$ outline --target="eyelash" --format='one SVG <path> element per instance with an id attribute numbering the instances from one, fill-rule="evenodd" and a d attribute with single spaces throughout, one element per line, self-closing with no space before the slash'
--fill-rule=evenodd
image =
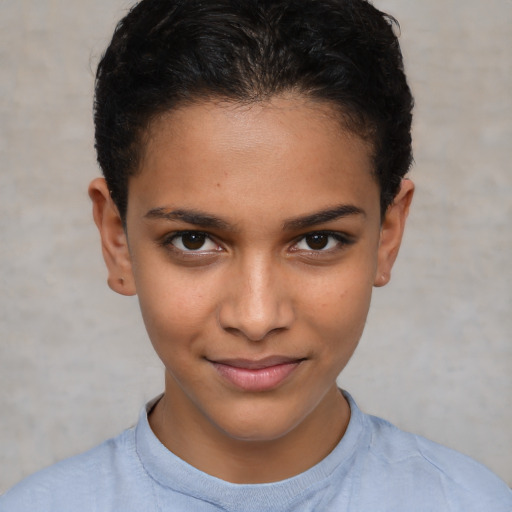
<path id="1" fill-rule="evenodd" d="M 219 244 L 215 242 L 211 235 L 205 232 L 199 231 L 190 230 L 186 231 L 181 231 L 175 232 L 167 236 L 162 240 L 161 245 L 169 249 L 177 252 L 183 254 L 199 255 L 207 253 L 217 252 L 218 250 Z M 213 242 L 217 247 L 217 249 L 207 251 L 203 250 L 186 249 L 182 249 L 176 246 L 173 242 L 177 239 L 185 237 L 187 235 L 194 235 L 200 237 L 204 237 L 205 241 L 207 240 Z"/>
<path id="2" fill-rule="evenodd" d="M 161 245 L 168 249 L 176 252 L 182 255 L 203 255 L 221 251 L 220 246 L 210 234 L 202 231 L 187 230 L 175 232 L 167 236 L 161 241 Z M 324 253 L 328 254 L 344 248 L 356 242 L 351 236 L 337 232 L 327 231 L 313 231 L 304 234 L 297 238 L 292 244 L 291 252 L 306 252 L 311 255 L 321 256 Z M 214 243 L 218 247 L 213 250 L 201 250 L 201 246 L 197 250 L 191 249 L 181 249 L 172 242 L 187 235 L 193 235 L 201 237 Z M 336 246 L 325 249 L 324 248 L 316 249 L 311 248 L 305 249 L 298 249 L 297 246 L 308 238 L 315 236 L 333 238 L 336 242 Z"/>
<path id="3" fill-rule="evenodd" d="M 295 248 L 300 243 L 304 241 L 305 243 L 308 237 L 325 237 L 334 239 L 336 243 L 335 247 L 333 247 L 326 249 L 323 248 L 319 249 L 315 249 L 311 248 L 307 249 L 292 249 L 293 252 L 297 251 L 298 252 L 304 250 L 311 254 L 317 255 L 321 255 L 324 253 L 331 253 L 337 250 L 339 250 L 354 243 L 355 240 L 351 237 L 345 234 L 337 232 L 327 231 L 314 231 L 305 234 L 296 240 L 293 246 Z"/>

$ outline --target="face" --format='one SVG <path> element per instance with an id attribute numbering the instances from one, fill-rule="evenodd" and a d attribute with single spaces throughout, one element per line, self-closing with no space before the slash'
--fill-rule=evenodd
<path id="1" fill-rule="evenodd" d="M 378 185 L 372 176 L 371 150 L 363 141 L 343 129 L 330 107 L 292 96 L 250 106 L 208 102 L 184 107 L 153 122 L 141 172 L 130 180 L 126 238 L 107 193 L 96 188 L 95 215 L 102 234 L 111 287 L 124 294 L 137 293 L 148 335 L 167 371 L 166 391 L 176 415 L 237 440 L 274 440 L 286 435 L 313 418 L 328 422 L 336 392 L 336 378 L 353 354 L 363 329 L 370 302 L 372 287 L 386 282 L 400 242 L 408 201 L 381 222 Z M 115 227 L 109 228 L 109 214 Z"/>

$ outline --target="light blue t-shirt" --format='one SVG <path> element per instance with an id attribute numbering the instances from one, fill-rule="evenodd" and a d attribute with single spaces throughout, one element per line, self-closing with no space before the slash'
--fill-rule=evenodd
<path id="1" fill-rule="evenodd" d="M 151 430 L 147 417 L 148 406 L 142 411 L 137 426 L 85 453 L 61 462 L 26 479 L 0 498 L 0 512 L 210 512 L 214 511 L 237 512 L 286 512 L 291 511 L 386 512 L 512 512 L 512 492 L 503 481 L 472 459 L 420 437 L 401 431 L 384 420 L 361 413 L 350 395 L 345 394 L 351 406 L 351 417 L 346 433 L 332 452 L 320 463 L 295 477 L 275 483 L 242 485 L 229 483 L 199 471 L 176 456 L 162 445 Z"/>

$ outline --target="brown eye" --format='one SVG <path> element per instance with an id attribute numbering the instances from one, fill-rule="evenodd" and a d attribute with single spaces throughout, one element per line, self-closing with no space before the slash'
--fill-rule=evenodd
<path id="1" fill-rule="evenodd" d="M 329 242 L 330 235 L 318 233 L 313 234 L 305 236 L 305 241 L 309 248 L 313 250 L 321 250 L 326 248 Z"/>
<path id="2" fill-rule="evenodd" d="M 173 236 L 170 242 L 176 249 L 185 252 L 207 252 L 219 250 L 219 246 L 211 239 L 207 233 L 191 231 L 189 232 L 182 232 Z"/>
<path id="3" fill-rule="evenodd" d="M 202 233 L 186 233 L 181 236 L 182 243 L 185 248 L 189 250 L 198 250 L 202 248 L 204 244 L 206 239 L 206 235 Z"/>
<path id="4" fill-rule="evenodd" d="M 345 247 L 354 243 L 354 240 L 350 237 L 342 233 L 323 231 L 318 232 L 312 232 L 304 235 L 293 247 L 292 251 L 298 251 L 315 252 L 319 254 L 340 250 Z"/>

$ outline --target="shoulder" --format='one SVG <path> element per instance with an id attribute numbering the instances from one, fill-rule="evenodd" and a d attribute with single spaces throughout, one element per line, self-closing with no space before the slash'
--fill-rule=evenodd
<path id="1" fill-rule="evenodd" d="M 412 500 L 423 499 L 438 502 L 444 506 L 443 510 L 463 510 L 467 511 L 492 510 L 496 512 L 512 512 L 512 491 L 506 484 L 488 469 L 474 460 L 456 451 L 438 444 L 420 436 L 403 431 L 386 421 L 376 417 L 365 415 L 371 434 L 367 455 L 371 460 L 370 466 L 374 468 L 373 472 L 380 472 L 386 475 L 386 482 L 400 487 L 403 497 L 411 496 Z"/>
<path id="2" fill-rule="evenodd" d="M 0 498 L 0 512 L 56 512 L 73 510 L 73 512 L 98 510 L 98 500 L 106 500 L 114 488 L 124 485 L 137 470 L 137 461 L 133 429 L 129 429 L 117 437 L 107 441 L 89 451 L 62 461 L 38 472 L 23 480 Z"/>

